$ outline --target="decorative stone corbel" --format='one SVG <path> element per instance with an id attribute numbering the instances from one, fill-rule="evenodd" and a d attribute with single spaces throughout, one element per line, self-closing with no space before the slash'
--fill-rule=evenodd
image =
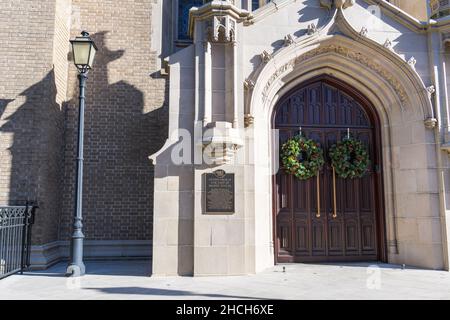
<path id="1" fill-rule="evenodd" d="M 368 31 L 369 30 L 365 27 L 362 27 L 361 31 L 359 33 L 361 36 L 366 37 L 367 37 Z"/>
<path id="2" fill-rule="evenodd" d="M 261 59 L 263 63 L 267 63 L 268 62 L 272 59 L 272 55 L 270 54 L 265 50 L 261 53 Z"/>
<path id="3" fill-rule="evenodd" d="M 294 43 L 294 40 L 292 36 L 290 35 L 292 34 L 289 34 L 285 36 L 284 41 L 284 46 L 289 46 Z"/>
<path id="4" fill-rule="evenodd" d="M 253 89 L 255 85 L 254 81 L 249 79 L 245 79 L 247 80 L 244 80 L 244 88 L 249 91 Z"/>
<path id="5" fill-rule="evenodd" d="M 450 143 L 445 143 L 441 145 L 441 149 L 442 151 L 446 151 L 450 157 Z"/>
<path id="6" fill-rule="evenodd" d="M 317 32 L 317 26 L 313 23 L 309 25 L 308 26 L 307 34 L 310 35 L 311 35 Z"/>
<path id="7" fill-rule="evenodd" d="M 239 129 L 233 128 L 231 123 L 222 121 L 218 121 L 211 124 L 211 126 L 204 132 L 201 143 L 202 143 L 204 155 L 209 158 L 210 162 L 218 165 L 231 163 L 238 149 L 244 145 L 242 140 L 239 135 L 240 131 Z"/>
<path id="8" fill-rule="evenodd" d="M 430 117 L 425 120 L 424 121 L 425 127 L 428 129 L 434 129 L 436 127 L 437 123 L 438 122 L 436 118 L 435 118 Z"/>
<path id="9" fill-rule="evenodd" d="M 245 114 L 244 119 L 244 125 L 246 128 L 250 126 L 254 123 L 254 117 L 250 114 Z"/>
<path id="10" fill-rule="evenodd" d="M 415 66 L 417 62 L 415 58 L 413 56 L 408 60 L 408 64 L 411 68 L 415 69 Z"/>
<path id="11" fill-rule="evenodd" d="M 433 96 L 436 91 L 435 87 L 436 86 L 432 85 L 426 88 L 429 99 L 431 100 Z"/>
<path id="12" fill-rule="evenodd" d="M 428 118 L 424 120 L 425 127 L 428 129 L 434 129 L 437 125 L 438 122 L 436 118 L 432 117 L 428 117 Z M 431 85 L 426 88 L 426 89 L 429 100 L 432 101 L 433 97 L 434 94 L 436 90 L 434 85 Z"/>

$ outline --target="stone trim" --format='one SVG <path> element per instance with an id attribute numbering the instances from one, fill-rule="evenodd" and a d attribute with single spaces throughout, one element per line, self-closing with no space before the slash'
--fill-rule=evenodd
<path id="1" fill-rule="evenodd" d="M 246 20 L 250 13 L 237 7 L 231 2 L 217 1 L 212 1 L 207 3 L 200 7 L 194 7 L 190 10 L 189 15 L 189 22 L 188 33 L 193 39 L 194 31 L 194 27 L 196 22 L 205 20 L 211 18 L 215 16 L 228 16 L 233 18 L 238 22 Z"/>
<path id="2" fill-rule="evenodd" d="M 274 0 L 252 12 L 246 21 L 244 21 L 244 25 L 247 26 L 251 25 L 261 20 L 289 4 L 298 1 L 296 0 Z"/>
<path id="3" fill-rule="evenodd" d="M 122 259 L 126 260 L 133 259 L 151 259 L 152 255 L 152 240 L 88 240 L 84 242 L 84 256 L 86 260 L 115 260 Z M 31 247 L 31 270 L 40 270 L 45 269 L 57 263 L 68 259 L 70 250 L 70 241 L 57 241 L 41 245 L 35 245 Z"/>
<path id="4" fill-rule="evenodd" d="M 418 20 L 404 11 L 394 5 L 383 0 L 363 0 L 369 4 L 376 5 L 380 6 L 390 18 L 400 23 L 408 28 L 413 31 L 419 33 L 423 32 L 427 32 L 428 26 L 428 22 Z M 264 19 L 264 18 L 277 11 L 281 8 L 293 2 L 296 2 L 296 0 L 277 0 L 269 3 L 255 11 L 251 13 L 247 20 L 244 23 L 245 26 L 248 26 L 258 22 Z M 319 0 L 316 3 L 320 4 Z"/>
<path id="5" fill-rule="evenodd" d="M 297 65 L 305 61 L 316 57 L 322 54 L 334 53 L 354 61 L 358 62 L 368 68 L 380 75 L 384 79 L 389 82 L 392 87 L 396 90 L 402 102 L 406 101 L 408 97 L 405 90 L 401 84 L 396 80 L 392 74 L 381 66 L 359 52 L 353 51 L 348 48 L 339 45 L 331 44 L 332 45 L 323 46 L 309 51 L 282 66 L 274 72 L 267 82 L 263 90 L 263 97 L 268 97 L 268 91 L 274 81 L 287 71 L 292 69 Z"/>
<path id="6" fill-rule="evenodd" d="M 294 41 L 292 45 L 283 47 L 271 55 L 272 59 L 266 63 L 262 63 L 251 73 L 247 79 L 264 86 L 261 90 L 262 102 L 267 101 L 272 85 L 279 79 L 296 68 L 303 62 L 314 59 L 325 53 L 333 53 L 355 62 L 367 68 L 382 78 L 395 90 L 402 108 L 411 103 L 406 92 L 417 92 L 425 119 L 434 115 L 430 99 L 426 93 L 426 87 L 415 69 L 404 59 L 396 53 L 373 40 L 361 35 L 348 23 L 342 9 L 337 9 L 326 25 L 317 33 L 300 37 Z M 246 113 L 252 113 L 251 107 L 258 84 L 254 89 L 246 91 L 245 108 Z M 391 63 L 397 72 L 393 72 L 369 58 L 374 53 L 382 60 Z M 397 75 L 403 73 L 409 81 L 405 81 Z"/>
<path id="7" fill-rule="evenodd" d="M 367 3 L 371 5 L 378 5 L 383 11 L 384 9 L 385 14 L 395 21 L 400 23 L 411 30 L 418 33 L 422 33 L 427 32 L 428 26 L 428 21 L 421 21 L 396 6 L 395 5 L 384 0 L 363 0 Z"/>

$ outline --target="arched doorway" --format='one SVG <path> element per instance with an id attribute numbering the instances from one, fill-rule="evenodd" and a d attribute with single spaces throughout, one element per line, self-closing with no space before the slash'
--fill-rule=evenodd
<path id="1" fill-rule="evenodd" d="M 275 107 L 272 119 L 272 127 L 279 130 L 279 145 L 299 132 L 300 126 L 303 135 L 320 143 L 325 152 L 326 162 L 320 175 L 319 194 L 316 179 L 301 181 L 280 169 L 274 178 L 273 197 L 275 252 L 275 259 L 277 263 L 300 262 L 364 261 L 386 260 L 385 239 L 385 229 L 383 207 L 382 177 L 379 120 L 375 111 L 369 102 L 354 89 L 334 78 L 327 76 L 323 76 L 311 80 L 291 90 L 281 98 Z M 363 141 L 370 153 L 371 165 L 369 173 L 364 178 L 354 179 L 344 179 L 336 178 L 336 209 L 337 217 L 333 218 L 334 205 L 332 169 L 328 155 L 329 148 L 347 134 L 349 129 L 351 136 Z M 320 199 L 320 217 L 316 216 L 318 210 L 317 193 Z"/>

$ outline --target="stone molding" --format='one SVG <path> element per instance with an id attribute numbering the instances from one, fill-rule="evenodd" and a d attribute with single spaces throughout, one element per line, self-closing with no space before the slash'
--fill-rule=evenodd
<path id="1" fill-rule="evenodd" d="M 370 5 L 378 5 L 386 15 L 413 31 L 420 33 L 426 33 L 429 28 L 429 22 L 418 20 L 389 2 L 382 0 L 363 0 Z M 262 20 L 266 17 L 289 4 L 298 1 L 296 0 L 273 0 L 264 6 L 253 12 L 249 13 L 248 18 L 244 21 L 244 25 L 247 26 L 252 25 Z M 334 9 L 333 0 L 316 0 L 321 4 L 323 8 L 330 10 Z M 339 2 L 338 5 L 345 9 L 353 5 L 354 1 L 352 0 L 334 0 Z M 445 25 L 445 22 L 439 22 L 434 24 L 436 28 L 440 28 Z"/>
<path id="2" fill-rule="evenodd" d="M 209 2 L 198 8 L 195 7 L 190 10 L 189 15 L 189 23 L 188 32 L 191 38 L 194 34 L 195 25 L 197 21 L 201 21 L 213 19 L 217 17 L 224 17 L 226 16 L 237 23 L 241 22 L 247 19 L 250 13 L 246 10 L 241 9 L 237 7 L 232 3 L 228 1 L 218 1 L 214 0 L 214 1 Z M 220 24 L 220 21 L 217 22 Z"/>
<path id="3" fill-rule="evenodd" d="M 264 87 L 257 93 L 262 95 L 262 101 L 265 102 L 274 83 L 293 70 L 301 63 L 314 59 L 324 54 L 334 54 L 359 64 L 376 74 L 387 82 L 396 93 L 402 108 L 406 105 L 412 105 L 413 101 L 408 101 L 411 94 L 415 94 L 419 98 L 424 114 L 424 120 L 433 116 L 432 103 L 426 92 L 426 87 L 415 69 L 415 59 L 406 60 L 397 54 L 390 48 L 371 39 L 365 34 L 357 31 L 348 23 L 342 9 L 337 9 L 327 25 L 311 35 L 305 35 L 294 40 L 292 44 L 281 48 L 271 55 L 271 59 L 264 64 L 260 64 L 257 68 L 247 79 Z M 255 95 L 256 89 L 246 91 L 246 113 L 252 114 L 250 107 L 252 99 L 256 99 Z M 374 61 L 374 55 L 381 61 L 386 61 L 386 66 Z"/>
<path id="4" fill-rule="evenodd" d="M 111 259 L 115 260 L 120 259 L 150 259 L 152 255 L 152 240 L 86 240 L 84 243 L 84 258 L 87 260 L 104 260 Z M 33 245 L 31 248 L 31 254 L 30 259 L 31 265 L 31 269 L 36 270 L 40 270 L 45 269 L 57 263 L 68 259 L 70 250 L 70 241 L 57 241 L 41 245 Z"/>

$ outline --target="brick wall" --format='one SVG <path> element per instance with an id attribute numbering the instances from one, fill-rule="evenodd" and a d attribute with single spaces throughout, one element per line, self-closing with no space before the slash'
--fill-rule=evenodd
<path id="1" fill-rule="evenodd" d="M 58 240 L 58 223 L 60 212 L 61 187 L 60 183 L 62 158 L 63 116 L 61 106 L 57 101 L 57 95 L 65 96 L 64 76 L 59 83 L 59 93 L 54 79 L 60 77 L 59 62 L 54 61 L 53 48 L 59 43 L 53 41 L 59 28 L 55 23 L 55 0 L 43 0 L 39 1 L 27 0 L 0 0 L 0 75 L 0 167 L 0 204 L 16 204 L 29 200 L 38 201 L 39 208 L 33 235 L 33 242 L 37 244 Z"/>
<path id="2" fill-rule="evenodd" d="M 87 95 L 85 121 L 84 221 L 85 239 L 106 240 L 146 240 L 152 238 L 153 184 L 153 172 L 148 156 L 159 149 L 165 140 L 166 115 L 161 111 L 165 101 L 166 83 L 164 79 L 150 77 L 156 70 L 156 54 L 151 51 L 151 11 L 154 0 L 106 0 L 102 1 L 88 0 L 72 0 L 72 21 L 71 38 L 75 37 L 82 30 L 88 30 L 99 48 L 95 61 L 95 69 L 90 72 L 87 84 Z M 75 68 L 69 67 L 69 78 L 68 101 L 65 112 L 66 129 L 65 136 L 65 164 L 63 192 L 63 213 L 61 219 L 60 239 L 68 239 L 70 235 L 74 200 L 77 112 L 77 98 L 78 92 Z"/>
<path id="3" fill-rule="evenodd" d="M 0 158 L 0 205 L 20 202 L 27 199 L 37 201 L 40 207 L 34 229 L 33 244 L 42 244 L 70 237 L 74 198 L 78 92 L 76 70 L 67 58 L 69 50 L 68 40 L 78 35 L 82 29 L 89 31 L 100 49 L 95 62 L 95 67 L 88 78 L 85 142 L 84 227 L 86 238 L 98 240 L 144 240 L 152 238 L 153 184 L 153 171 L 148 156 L 160 148 L 166 137 L 167 116 L 165 110 L 166 80 L 149 76 L 156 73 L 157 54 L 151 50 L 151 20 L 153 0 L 96 1 L 92 0 L 0 0 L 0 58 Z"/>

